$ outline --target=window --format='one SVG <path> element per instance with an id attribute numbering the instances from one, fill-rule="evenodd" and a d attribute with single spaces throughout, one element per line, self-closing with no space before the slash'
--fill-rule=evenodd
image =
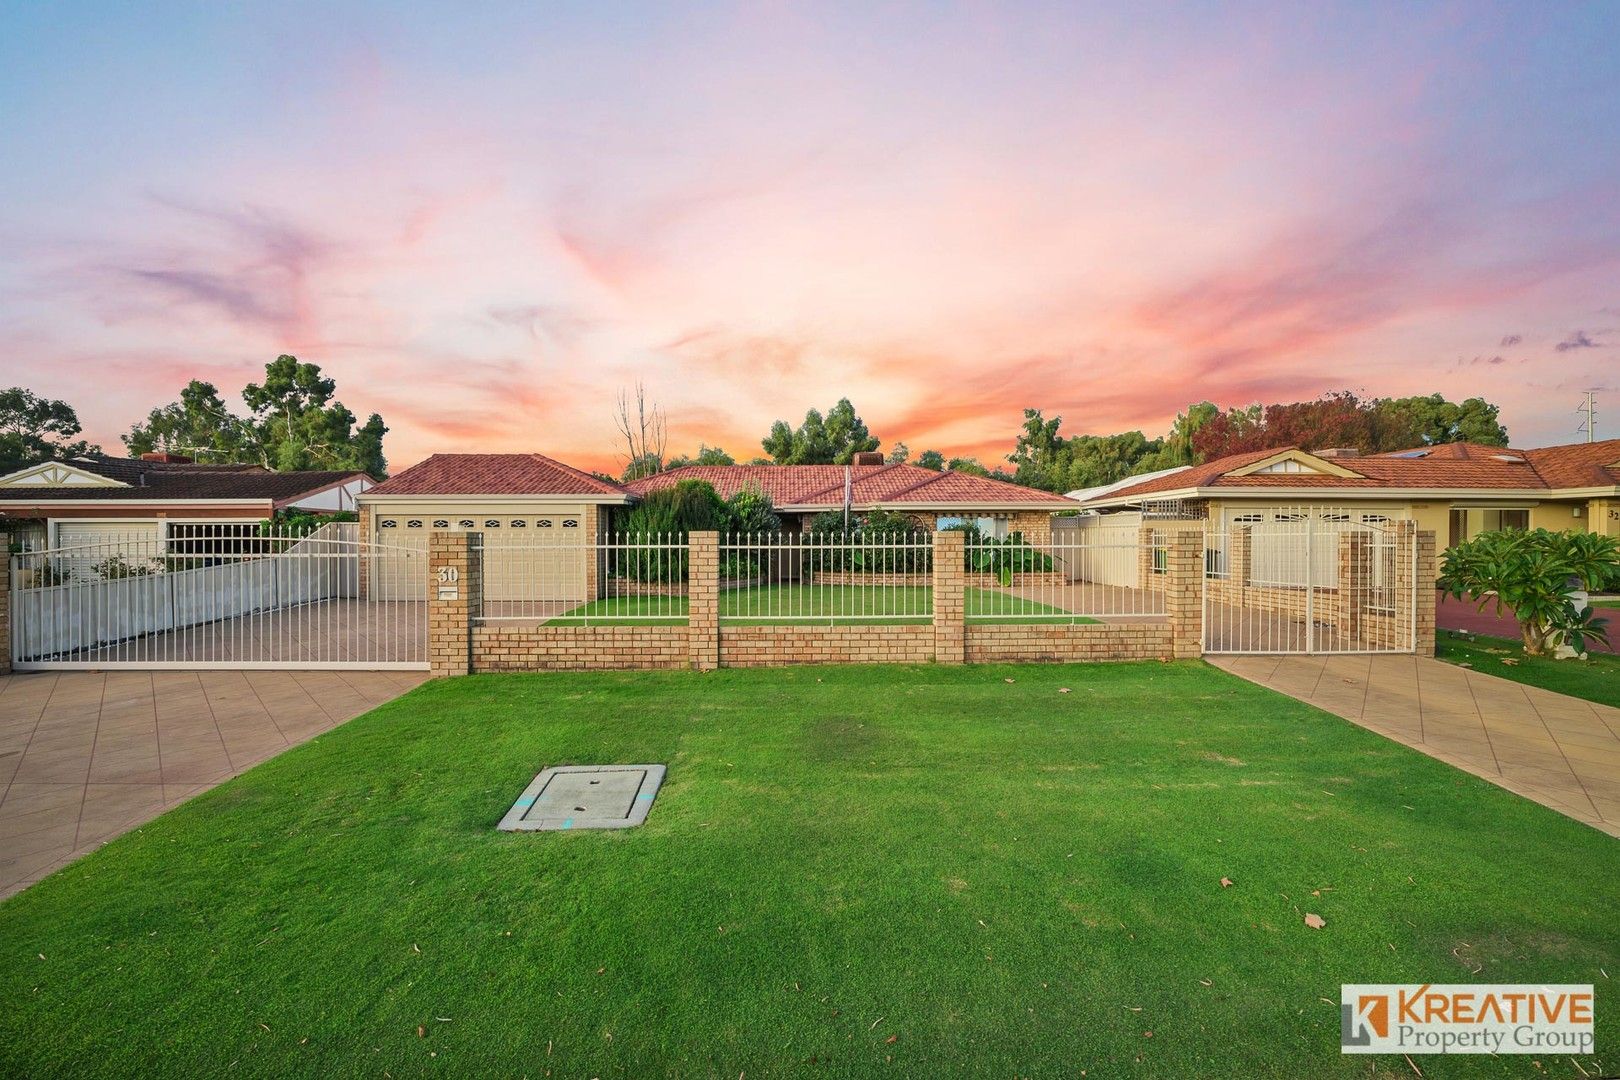
<path id="1" fill-rule="evenodd" d="M 393 519 L 382 519 L 379 523 L 380 528 L 393 528 L 397 527 L 398 522 Z"/>
<path id="2" fill-rule="evenodd" d="M 458 523 L 459 527 L 469 529 L 474 527 L 475 523 L 474 519 L 461 519 Z"/>
<path id="3" fill-rule="evenodd" d="M 1152 550 L 1152 572 L 1156 574 L 1166 574 L 1168 569 L 1168 548 L 1156 546 Z"/>
<path id="4" fill-rule="evenodd" d="M 1232 521 L 1237 524 L 1253 524 L 1263 522 L 1265 515 L 1260 513 L 1246 513 L 1234 516 Z"/>
<path id="5" fill-rule="evenodd" d="M 421 528 L 423 524 L 420 519 L 411 519 L 407 521 L 407 527 L 412 529 Z"/>
<path id="6" fill-rule="evenodd" d="M 578 520 L 574 519 L 565 519 L 562 524 L 564 528 L 577 528 L 579 524 Z"/>
<path id="7" fill-rule="evenodd" d="M 1361 520 L 1367 524 L 1374 524 L 1381 525 L 1388 524 L 1391 520 L 1387 515 L 1374 513 L 1369 513 L 1361 515 Z"/>
<path id="8" fill-rule="evenodd" d="M 445 529 L 449 527 L 449 523 L 447 519 L 435 519 L 432 526 L 437 529 Z"/>
<path id="9" fill-rule="evenodd" d="M 553 526 L 553 522 L 549 519 L 541 519 L 537 521 L 537 526 L 541 528 L 550 528 Z"/>
<path id="10" fill-rule="evenodd" d="M 1352 519 L 1349 513 L 1336 512 L 1334 513 L 1322 513 L 1321 518 L 1322 522 L 1335 523 L 1347 523 Z"/>
<path id="11" fill-rule="evenodd" d="M 963 524 L 965 519 L 959 516 L 943 515 L 936 516 L 936 530 L 944 530 L 959 526 Z"/>
<path id="12" fill-rule="evenodd" d="M 510 527 L 515 528 L 522 528 L 527 527 L 527 521 L 523 519 L 513 519 L 510 523 Z"/>
<path id="13" fill-rule="evenodd" d="M 500 520 L 496 519 L 486 519 L 484 523 L 484 528 L 499 528 L 501 524 Z"/>

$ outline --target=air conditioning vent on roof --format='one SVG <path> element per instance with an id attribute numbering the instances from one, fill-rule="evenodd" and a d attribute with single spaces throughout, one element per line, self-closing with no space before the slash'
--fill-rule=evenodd
<path id="1" fill-rule="evenodd" d="M 1510 463 L 1524 463 L 1525 459 L 1519 456 L 1504 454 L 1494 454 L 1493 457 L 1497 460 Z"/>

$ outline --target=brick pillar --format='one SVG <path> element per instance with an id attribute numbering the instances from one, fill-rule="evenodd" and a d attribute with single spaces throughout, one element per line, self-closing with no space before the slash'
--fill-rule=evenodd
<path id="1" fill-rule="evenodd" d="M 938 664 L 961 664 L 965 662 L 965 535 L 960 531 L 936 531 L 933 535 L 932 587 L 934 658 Z"/>
<path id="2" fill-rule="evenodd" d="M 428 651 L 432 677 L 464 675 L 471 671 L 472 613 L 481 610 L 482 575 L 481 550 L 482 533 L 434 531 L 430 534 L 427 581 L 428 611 Z"/>
<path id="3" fill-rule="evenodd" d="M 603 586 L 606 578 L 605 549 L 600 546 L 602 538 L 602 510 L 597 504 L 587 504 L 581 523 L 581 540 L 587 545 L 583 554 L 585 562 L 585 597 L 587 601 L 604 598 L 605 594 Z"/>
<path id="4" fill-rule="evenodd" d="M 1175 658 L 1192 658 L 1200 656 L 1202 651 L 1204 564 L 1205 535 L 1202 528 L 1191 528 L 1183 525 L 1168 533 L 1167 573 L 1160 576 L 1166 579 L 1166 606 L 1170 627 L 1172 654 Z"/>
<path id="5" fill-rule="evenodd" d="M 371 555 L 368 545 L 371 541 L 371 523 L 372 515 L 369 507 L 361 506 L 357 516 L 357 599 L 364 600 L 368 598 Z"/>
<path id="6" fill-rule="evenodd" d="M 1359 529 L 1340 534 L 1338 546 L 1337 573 L 1337 623 L 1342 634 L 1352 640 L 1360 634 L 1363 614 L 1372 598 L 1373 572 L 1371 535 Z"/>
<path id="7" fill-rule="evenodd" d="M 1252 529 L 1247 525 L 1227 528 L 1227 536 L 1228 582 L 1230 586 L 1236 589 L 1246 590 L 1252 574 Z"/>
<path id="8" fill-rule="evenodd" d="M 1418 655 L 1433 656 L 1435 649 L 1436 608 L 1436 534 L 1431 531 L 1418 531 L 1413 520 L 1394 522 L 1395 533 L 1396 631 L 1396 648 L 1406 648 L 1410 642 Z"/>
<path id="9" fill-rule="evenodd" d="M 1437 593 L 1436 588 L 1437 566 L 1437 537 L 1433 531 L 1419 531 L 1416 535 L 1417 559 L 1417 580 L 1416 631 L 1417 651 L 1419 655 L 1433 656 L 1435 652 Z"/>
<path id="10" fill-rule="evenodd" d="M 1156 590 L 1162 586 L 1161 576 L 1154 572 L 1154 557 L 1155 545 L 1159 532 L 1158 527 L 1144 524 L 1138 527 L 1138 588 L 1145 590 Z"/>
<path id="11" fill-rule="evenodd" d="M 10 545 L 11 539 L 9 534 L 0 533 L 0 674 L 9 674 L 11 670 L 11 609 L 10 570 L 11 564 Z"/>
<path id="12" fill-rule="evenodd" d="M 689 658 L 695 670 L 711 670 L 719 666 L 719 534 L 714 531 L 693 531 L 689 537 L 688 575 L 687 588 L 689 613 L 688 621 Z"/>

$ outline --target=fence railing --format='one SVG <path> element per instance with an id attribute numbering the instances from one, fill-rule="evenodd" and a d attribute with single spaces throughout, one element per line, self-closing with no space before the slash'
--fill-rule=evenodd
<path id="1" fill-rule="evenodd" d="M 1165 616 L 1163 541 L 1156 532 L 1133 526 L 1120 527 L 1100 526 L 1055 530 L 1049 538 L 1032 542 L 1016 533 L 1002 539 L 970 533 L 966 539 L 964 607 L 967 621 L 1002 621 L 1068 623 Z"/>
<path id="2" fill-rule="evenodd" d="M 471 614 L 479 622 L 551 622 L 564 624 L 683 623 L 688 615 L 689 544 L 686 537 L 678 534 L 579 534 L 538 541 L 525 536 L 522 540 L 482 538 L 471 545 L 482 564 L 483 579 L 479 605 Z"/>
<path id="3" fill-rule="evenodd" d="M 157 532 L 104 533 L 93 542 L 11 555 L 13 660 L 152 666 L 225 663 L 248 666 L 369 662 L 406 665 L 425 661 L 425 554 L 356 544 L 352 525 L 328 525 L 311 533 L 274 531 L 254 526 L 205 526 Z M 357 614 L 356 604 L 368 587 L 372 597 L 391 592 L 414 599 L 416 603 L 370 604 Z"/>
<path id="4" fill-rule="evenodd" d="M 720 540 L 719 619 L 731 623 L 823 623 L 929 622 L 933 613 L 933 539 L 929 532 L 892 533 L 724 534 Z"/>

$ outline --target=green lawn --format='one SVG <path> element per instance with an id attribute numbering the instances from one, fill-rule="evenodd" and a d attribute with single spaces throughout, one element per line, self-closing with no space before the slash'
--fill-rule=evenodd
<path id="1" fill-rule="evenodd" d="M 1465 664 L 1492 675 L 1620 708 L 1620 656 L 1591 652 L 1587 660 L 1573 659 L 1559 660 L 1526 656 L 1519 640 L 1473 635 L 1441 630 L 1436 638 L 1436 657 L 1452 663 Z M 1620 626 L 1613 631 L 1620 635 Z"/>
<path id="2" fill-rule="evenodd" d="M 745 625 L 770 625 L 806 621 L 785 616 L 791 613 L 834 624 L 925 624 L 931 622 L 932 588 L 924 586 L 769 585 L 743 589 L 722 591 L 719 610 L 723 619 Z M 554 624 L 588 621 L 601 624 L 630 623 L 683 624 L 687 621 L 687 597 L 617 597 L 588 602 L 550 621 Z M 1097 620 L 1069 614 L 1061 608 L 1011 594 L 992 590 L 969 588 L 964 591 L 965 615 L 972 621 L 993 622 L 1091 624 Z"/>
<path id="3" fill-rule="evenodd" d="M 1604 973 L 1620 977 L 1619 841 L 1330 716 L 1195 662 L 1073 666 L 823 668 L 474 677 L 434 682 L 198 798 L 0 905 L 0 1075 L 710 1077 L 1351 1077 L 1412 1075 L 1404 1061 L 1339 1055 L 1340 982 L 1595 982 L 1598 1058 L 1579 1062 L 1592 1077 L 1620 1069 L 1620 1006 Z M 670 773 L 646 826 L 626 832 L 499 834 L 492 828 L 537 769 L 560 762 L 667 762 Z M 1564 1057 L 1418 1057 L 1423 1076 L 1580 1076 Z"/>

